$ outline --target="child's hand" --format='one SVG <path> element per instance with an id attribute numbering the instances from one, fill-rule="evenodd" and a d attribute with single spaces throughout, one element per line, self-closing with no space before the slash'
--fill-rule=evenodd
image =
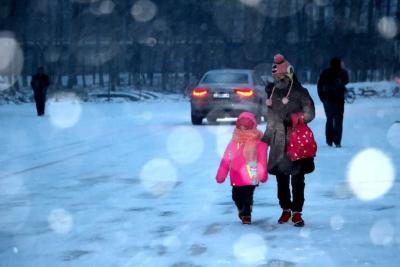
<path id="1" fill-rule="evenodd" d="M 224 179 L 221 179 L 217 177 L 215 178 L 217 182 L 217 183 L 221 184 L 224 183 Z"/>

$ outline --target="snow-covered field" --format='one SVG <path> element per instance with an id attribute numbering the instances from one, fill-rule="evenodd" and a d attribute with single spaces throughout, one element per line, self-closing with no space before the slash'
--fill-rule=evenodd
<path id="1" fill-rule="evenodd" d="M 278 225 L 276 221 L 281 212 L 276 197 L 276 182 L 273 176 L 256 190 L 252 225 L 243 225 L 239 222 L 231 196 L 229 182 L 219 186 L 214 179 L 221 155 L 234 128 L 232 124 L 194 126 L 190 125 L 190 107 L 188 101 L 175 99 L 117 103 L 82 103 L 78 101 L 56 102 L 48 104 L 46 117 L 35 117 L 34 104 L 0 105 L 0 266 L 180 266 L 380 266 L 397 266 L 400 261 L 400 187 L 399 182 L 400 148 L 400 120 L 400 100 L 388 98 L 357 99 L 354 104 L 346 104 L 343 145 L 340 149 L 328 147 L 324 141 L 324 128 L 325 118 L 321 104 L 315 96 L 315 86 L 308 86 L 316 102 L 317 117 L 310 125 L 316 136 L 319 147 L 316 160 L 316 171 L 306 177 L 306 200 L 304 210 L 305 227 L 299 229 L 290 224 Z M 264 130 L 266 124 L 260 124 L 259 129 Z"/>

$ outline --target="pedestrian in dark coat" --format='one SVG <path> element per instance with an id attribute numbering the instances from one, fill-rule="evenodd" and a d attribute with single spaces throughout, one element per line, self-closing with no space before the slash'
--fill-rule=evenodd
<path id="1" fill-rule="evenodd" d="M 278 223 L 287 223 L 291 217 L 295 226 L 303 226 L 304 222 L 301 216 L 304 202 L 305 174 L 313 171 L 315 167 L 313 158 L 302 159 L 295 161 L 291 161 L 286 154 L 286 147 L 288 139 L 289 127 L 291 127 L 291 114 L 300 113 L 304 116 L 304 122 L 307 123 L 314 119 L 315 115 L 315 109 L 313 101 L 306 89 L 302 87 L 294 73 L 294 69 L 282 55 L 279 54 L 274 57 L 274 62 L 272 68 L 272 75 L 274 79 L 274 85 L 266 87 L 268 98 L 266 102 L 268 107 L 267 118 L 267 127 L 263 139 L 270 147 L 268 169 L 269 173 L 276 176 L 278 188 L 278 195 L 279 203 L 283 211 Z M 292 186 L 292 195 L 290 191 L 290 182 Z"/>
<path id="2" fill-rule="evenodd" d="M 330 67 L 322 71 L 319 78 L 317 86 L 318 88 L 318 94 L 320 99 L 323 104 L 325 112 L 327 118 L 325 132 L 326 138 L 326 142 L 330 147 L 334 143 L 336 147 L 341 147 L 341 143 L 343 127 L 344 103 L 346 89 L 345 85 L 349 82 L 348 74 L 346 70 L 342 68 L 342 63 L 341 58 L 335 57 L 330 60 Z"/>
<path id="3" fill-rule="evenodd" d="M 34 98 L 36 105 L 37 115 L 39 116 L 43 116 L 45 112 L 45 106 L 47 89 L 50 83 L 49 84 L 49 79 L 48 75 L 44 73 L 44 69 L 43 67 L 39 67 L 36 74 L 34 75 L 33 76 L 31 82 L 31 86 L 34 92 Z"/>

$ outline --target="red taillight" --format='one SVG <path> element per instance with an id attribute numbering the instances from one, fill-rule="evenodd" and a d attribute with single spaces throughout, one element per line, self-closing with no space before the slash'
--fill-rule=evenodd
<path id="1" fill-rule="evenodd" d="M 195 97 L 201 98 L 202 97 L 206 97 L 208 94 L 209 90 L 204 88 L 194 88 L 196 89 L 192 90 L 192 96 Z"/>
<path id="2" fill-rule="evenodd" d="M 239 95 L 241 97 L 250 97 L 254 96 L 254 90 L 249 88 L 237 88 L 239 89 L 235 89 L 235 94 Z"/>

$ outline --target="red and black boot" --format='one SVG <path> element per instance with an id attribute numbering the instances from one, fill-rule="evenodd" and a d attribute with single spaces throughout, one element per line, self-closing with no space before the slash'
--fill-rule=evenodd
<path id="1" fill-rule="evenodd" d="M 302 218 L 302 213 L 300 212 L 293 212 L 292 221 L 294 224 L 294 226 L 299 227 L 303 227 L 305 224 L 303 219 Z"/>
<path id="2" fill-rule="evenodd" d="M 278 218 L 278 223 L 281 224 L 287 223 L 291 217 L 292 216 L 291 211 L 292 210 L 287 209 L 289 210 L 283 210 L 281 215 L 279 219 Z"/>
<path id="3" fill-rule="evenodd" d="M 247 215 L 241 217 L 243 225 L 244 224 L 251 224 L 251 216 L 245 216 Z"/>

